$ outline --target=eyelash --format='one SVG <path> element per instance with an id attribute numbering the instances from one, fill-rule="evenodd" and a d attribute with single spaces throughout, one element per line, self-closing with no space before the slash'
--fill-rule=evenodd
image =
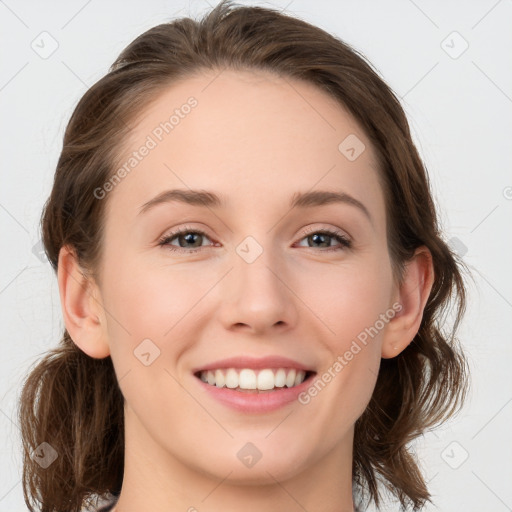
<path id="1" fill-rule="evenodd" d="M 193 249 L 187 249 L 170 245 L 170 243 L 173 239 L 182 234 L 190 234 L 190 233 L 202 235 L 209 239 L 208 235 L 204 232 L 200 230 L 183 227 L 168 234 L 159 239 L 158 245 L 166 248 L 172 251 L 190 254 L 195 253 L 204 248 L 203 246 Z M 352 247 L 352 242 L 341 233 L 340 231 L 328 229 L 321 229 L 317 230 L 312 230 L 300 239 L 302 240 L 314 234 L 318 234 L 327 235 L 337 240 L 341 245 L 341 246 L 325 248 L 321 249 L 322 252 L 330 252 L 349 249 Z M 315 247 L 307 247 L 311 249 Z"/>

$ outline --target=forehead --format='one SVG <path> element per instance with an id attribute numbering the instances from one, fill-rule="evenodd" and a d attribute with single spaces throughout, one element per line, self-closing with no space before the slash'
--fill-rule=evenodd
<path id="1" fill-rule="evenodd" d="M 277 204 L 288 205 L 290 196 L 297 192 L 318 189 L 341 190 L 361 200 L 379 217 L 385 210 L 373 148 L 357 121 L 333 98 L 312 84 L 259 71 L 241 71 L 225 70 L 203 72 L 174 83 L 156 97 L 138 116 L 133 130 L 125 145 L 120 165 L 126 164 L 135 152 L 139 153 L 122 183 L 111 193 L 111 202 L 133 211 L 134 205 L 140 206 L 165 189 L 186 188 L 220 191 L 230 207 L 249 207 L 274 198 Z M 142 146 L 149 148 L 140 156 Z"/>

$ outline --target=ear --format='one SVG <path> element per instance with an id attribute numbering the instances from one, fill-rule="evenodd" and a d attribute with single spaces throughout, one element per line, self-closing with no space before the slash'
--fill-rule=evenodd
<path id="1" fill-rule="evenodd" d="M 99 289 L 91 277 L 87 277 L 79 264 L 74 250 L 68 246 L 63 246 L 59 252 L 58 269 L 58 281 L 61 304 L 65 325 L 68 332 L 74 343 L 84 352 L 94 358 L 104 358 L 109 355 L 110 351 L 106 335 L 106 325 Z"/>
<path id="2" fill-rule="evenodd" d="M 401 308 L 388 324 L 382 344 L 382 358 L 393 358 L 409 345 L 419 330 L 424 311 L 434 280 L 434 272 L 431 251 L 425 246 L 420 246 L 406 266 L 402 285 L 395 292 L 395 302 L 400 304 Z"/>

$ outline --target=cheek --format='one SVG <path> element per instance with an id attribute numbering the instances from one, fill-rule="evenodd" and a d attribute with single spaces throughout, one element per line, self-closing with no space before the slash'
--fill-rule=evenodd
<path id="1" fill-rule="evenodd" d="M 321 337 L 328 342 L 332 350 L 342 353 L 348 349 L 352 340 L 357 339 L 362 343 L 378 337 L 374 330 L 374 326 L 379 333 L 386 327 L 380 319 L 389 311 L 390 306 L 389 301 L 391 286 L 390 270 L 383 266 L 376 263 L 372 266 L 367 264 L 354 265 L 349 263 L 336 266 L 328 265 L 315 271 L 304 272 L 296 282 L 295 291 L 325 328 L 325 336 Z"/>
<path id="2" fill-rule="evenodd" d="M 324 360 L 324 365 L 313 384 L 302 397 L 301 403 L 315 410 L 312 416 L 319 418 L 319 425 L 330 424 L 333 434 L 342 430 L 354 422 L 363 412 L 373 392 L 380 366 L 382 337 L 395 311 L 390 307 L 389 300 L 392 281 L 389 268 L 376 266 L 358 269 L 344 269 L 337 272 L 330 271 L 328 279 L 310 281 L 310 286 L 314 281 L 321 286 L 311 287 L 312 292 L 308 295 L 312 308 L 329 328 L 324 336 L 320 337 L 329 356 Z"/>
<path id="3" fill-rule="evenodd" d="M 332 344 L 329 351 L 331 355 L 308 389 L 299 396 L 299 402 L 304 409 L 310 423 L 309 428 L 317 439 L 322 439 L 321 443 L 325 443 L 324 447 L 329 448 L 348 432 L 365 410 L 372 395 L 378 375 L 380 360 L 380 342 L 378 335 L 365 344 L 349 335 L 339 336 Z"/>
<path id="4" fill-rule="evenodd" d="M 103 279 L 105 307 L 107 311 L 108 334 L 112 358 L 121 390 L 128 404 L 135 413 L 146 417 L 138 420 L 164 425 L 182 422 L 183 414 L 190 412 L 197 416 L 200 412 L 198 407 L 175 379 L 181 379 L 175 364 L 195 337 L 197 313 L 194 307 L 213 285 L 212 278 L 207 281 L 196 280 L 191 282 L 191 274 L 175 269 L 164 269 L 136 263 L 135 257 L 131 262 L 128 258 L 116 265 L 110 264 L 112 272 Z M 207 418 L 198 419 L 198 427 L 207 422 Z"/>
<path id="5" fill-rule="evenodd" d="M 189 314 L 193 316 L 200 300 L 214 283 L 213 276 L 207 275 L 203 278 L 190 272 L 185 272 L 176 268 L 151 267 L 147 262 L 143 262 L 139 265 L 126 261 L 119 263 L 105 280 L 104 286 L 105 290 L 104 294 L 106 306 L 115 318 L 115 322 L 109 321 L 109 326 L 119 332 L 119 323 L 130 332 L 132 338 L 154 338 L 157 343 L 161 342 L 174 330 L 178 330 L 181 322 L 190 323 Z"/>

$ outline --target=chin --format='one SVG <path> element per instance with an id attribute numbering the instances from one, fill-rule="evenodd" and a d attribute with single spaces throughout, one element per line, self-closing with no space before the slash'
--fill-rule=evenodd
<path id="1" fill-rule="evenodd" d="M 306 470 L 308 466 L 314 464 L 315 455 L 313 451 L 309 454 L 305 452 L 303 445 L 300 452 L 291 452 L 289 448 L 284 452 L 282 442 L 272 443 L 268 439 L 260 443 L 254 442 L 251 446 L 250 441 L 243 442 L 235 441 L 234 446 L 208 454 L 208 464 L 205 465 L 206 454 L 198 463 L 197 468 L 200 472 L 216 479 L 225 479 L 225 483 L 230 483 L 234 485 L 262 485 L 275 484 L 276 480 L 285 481 Z"/>

